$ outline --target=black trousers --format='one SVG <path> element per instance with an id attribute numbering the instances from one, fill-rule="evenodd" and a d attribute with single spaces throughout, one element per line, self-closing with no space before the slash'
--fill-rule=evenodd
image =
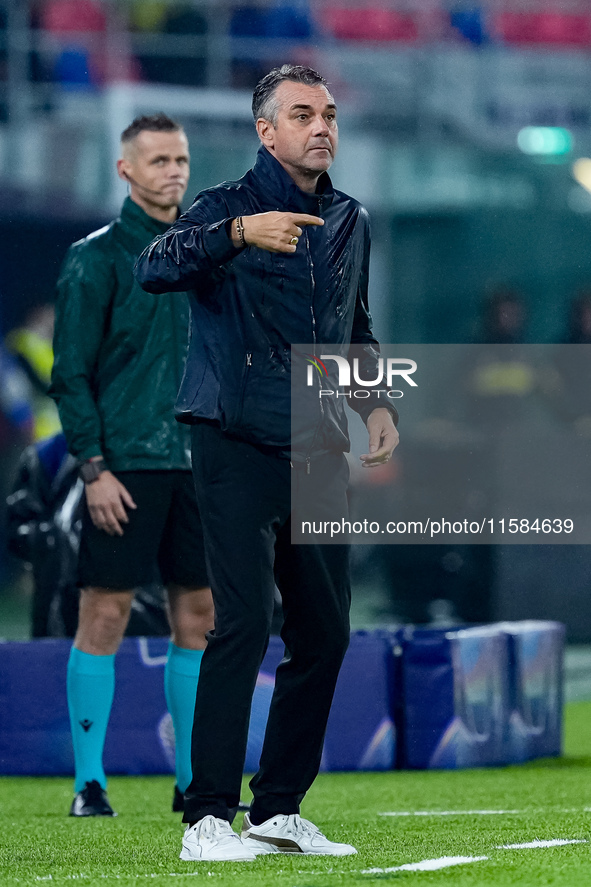
<path id="1" fill-rule="evenodd" d="M 203 422 L 193 427 L 193 470 L 204 532 L 205 548 L 215 607 L 215 629 L 210 634 L 202 662 L 196 701 L 192 743 L 193 778 L 185 796 L 185 822 L 195 821 L 209 814 L 232 821 L 239 801 L 252 697 L 259 669 L 267 647 L 272 616 L 275 582 L 281 592 L 284 614 L 282 634 L 287 654 L 278 668 L 259 770 L 250 783 L 254 798 L 251 814 L 256 823 L 279 813 L 295 813 L 318 772 L 327 720 L 341 663 L 348 645 L 350 596 L 348 549 L 345 545 L 291 545 L 291 472 L 299 471 L 298 482 L 331 491 L 336 507 L 342 511 L 349 472 L 343 454 L 328 455 L 313 463 L 309 475 L 301 468 L 291 468 L 288 460 L 263 449 L 225 436 L 217 426 Z"/>

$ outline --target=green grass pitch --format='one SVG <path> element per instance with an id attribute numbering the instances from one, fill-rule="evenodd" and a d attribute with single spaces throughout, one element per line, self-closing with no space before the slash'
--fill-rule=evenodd
<path id="1" fill-rule="evenodd" d="M 359 855 L 340 859 L 281 855 L 262 857 L 251 863 L 183 863 L 178 858 L 182 828 L 179 815 L 171 813 L 172 778 L 111 777 L 108 792 L 119 816 L 108 820 L 77 820 L 66 816 L 72 795 L 72 780 L 59 778 L 0 778 L 0 885 L 117 885 L 233 885 L 245 887 L 342 887 L 390 882 L 401 885 L 471 887 L 495 885 L 590 887 L 591 875 L 591 702 L 570 703 L 566 708 L 565 756 L 516 767 L 449 772 L 416 772 L 321 774 L 304 802 L 302 814 L 317 823 L 329 837 L 354 843 Z M 427 815 L 382 816 L 384 812 Z M 506 847 L 519 844 L 534 845 L 529 847 Z M 429 871 L 428 865 L 445 866 Z"/>

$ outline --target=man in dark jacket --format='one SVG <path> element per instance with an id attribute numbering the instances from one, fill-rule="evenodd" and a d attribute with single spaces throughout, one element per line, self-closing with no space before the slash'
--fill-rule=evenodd
<path id="1" fill-rule="evenodd" d="M 114 689 L 114 659 L 129 618 L 134 588 L 154 582 L 156 560 L 167 592 L 172 635 L 165 675 L 166 696 L 175 729 L 177 786 L 174 807 L 182 807 L 182 793 L 191 781 L 190 746 L 193 704 L 206 632 L 214 621 L 204 557 L 202 531 L 190 472 L 188 431 L 174 421 L 173 402 L 184 367 L 188 324 L 188 304 L 177 296 L 147 298 L 134 279 L 132 271 L 136 257 L 154 237 L 165 232 L 175 219 L 189 180 L 188 139 L 179 125 L 163 114 L 138 118 L 123 132 L 117 173 L 129 183 L 130 193 L 117 220 L 70 247 L 58 283 L 52 386 L 70 453 L 80 461 L 85 494 L 79 562 L 80 605 L 78 626 L 68 666 L 68 698 L 76 769 L 75 796 L 70 813 L 75 816 L 114 815 L 107 798 L 102 753 Z"/>
<path id="2" fill-rule="evenodd" d="M 227 182 L 201 193 L 189 211 L 142 253 L 136 268 L 138 278 L 148 293 L 190 289 L 192 319 L 190 352 L 177 406 L 181 420 L 192 424 L 194 477 L 201 510 L 216 612 L 215 630 L 209 636 L 197 695 L 193 741 L 193 780 L 185 796 L 183 860 L 252 859 L 261 852 L 295 852 L 338 855 L 355 853 L 353 846 L 331 842 L 299 814 L 300 803 L 318 772 L 325 729 L 339 669 L 348 644 L 350 591 L 346 545 L 291 545 L 290 484 L 310 489 L 340 515 L 346 507 L 347 464 L 343 452 L 349 445 L 342 408 L 316 406 L 312 422 L 292 442 L 290 406 L 291 346 L 296 343 L 330 343 L 335 346 L 359 345 L 375 367 L 377 355 L 367 304 L 369 229 L 367 213 L 356 201 L 333 188 L 327 173 L 337 149 L 336 107 L 323 78 L 307 67 L 285 66 L 266 75 L 254 91 L 253 110 L 261 145 L 254 168 L 237 182 Z M 268 639 L 275 580 L 283 598 L 286 655 L 278 670 L 259 771 L 251 782 L 254 799 L 240 838 L 230 826 L 238 802 L 252 692 Z M 370 434 L 370 452 L 360 458 L 368 467 L 389 459 L 398 439 L 391 409 L 366 407 L 367 401 L 358 400 Z"/>

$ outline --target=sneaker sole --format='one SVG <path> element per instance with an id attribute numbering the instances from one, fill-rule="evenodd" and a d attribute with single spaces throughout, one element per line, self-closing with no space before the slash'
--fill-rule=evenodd
<path id="1" fill-rule="evenodd" d="M 337 852 L 332 851 L 328 852 L 318 851 L 301 851 L 279 850 L 276 851 L 284 855 L 328 856 L 337 857 L 342 857 L 357 854 L 357 851 Z"/>
<path id="2" fill-rule="evenodd" d="M 234 856 L 217 856 L 195 857 L 187 850 L 183 847 L 179 857 L 183 861 L 194 862 L 231 861 L 242 861 L 249 862 L 254 861 L 256 857 L 254 853 L 242 856 L 232 855 Z"/>
<path id="3" fill-rule="evenodd" d="M 276 852 L 286 855 L 326 856 L 339 857 L 348 856 L 357 854 L 357 850 L 344 852 L 324 851 L 302 851 L 278 849 Z"/>
<path id="4" fill-rule="evenodd" d="M 358 851 L 355 849 L 344 851 L 325 851 L 319 850 L 307 851 L 299 849 L 281 847 L 271 844 L 260 844 L 261 849 L 257 848 L 251 848 L 251 843 L 257 839 L 249 838 L 243 838 L 243 842 L 257 855 L 264 855 L 270 853 L 279 853 L 284 855 L 329 856 L 344 856 L 355 855 Z"/>
<path id="5" fill-rule="evenodd" d="M 107 818 L 112 818 L 117 817 L 118 814 L 116 812 L 106 813 L 76 813 L 70 812 L 68 815 L 75 818 L 96 818 L 100 817 Z"/>
<path id="6" fill-rule="evenodd" d="M 249 850 L 252 853 L 256 856 L 274 854 L 281 852 L 273 845 L 265 845 L 246 839 L 248 840 L 243 839 L 243 843 Z"/>

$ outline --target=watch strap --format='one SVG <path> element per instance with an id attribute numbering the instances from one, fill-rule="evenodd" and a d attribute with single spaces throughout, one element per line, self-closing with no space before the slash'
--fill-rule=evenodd
<path id="1" fill-rule="evenodd" d="M 100 458 L 94 458 L 84 461 L 81 465 L 79 471 L 80 476 L 85 484 L 90 484 L 97 480 L 102 472 L 108 469 L 107 468 L 104 460 L 101 456 Z"/>

